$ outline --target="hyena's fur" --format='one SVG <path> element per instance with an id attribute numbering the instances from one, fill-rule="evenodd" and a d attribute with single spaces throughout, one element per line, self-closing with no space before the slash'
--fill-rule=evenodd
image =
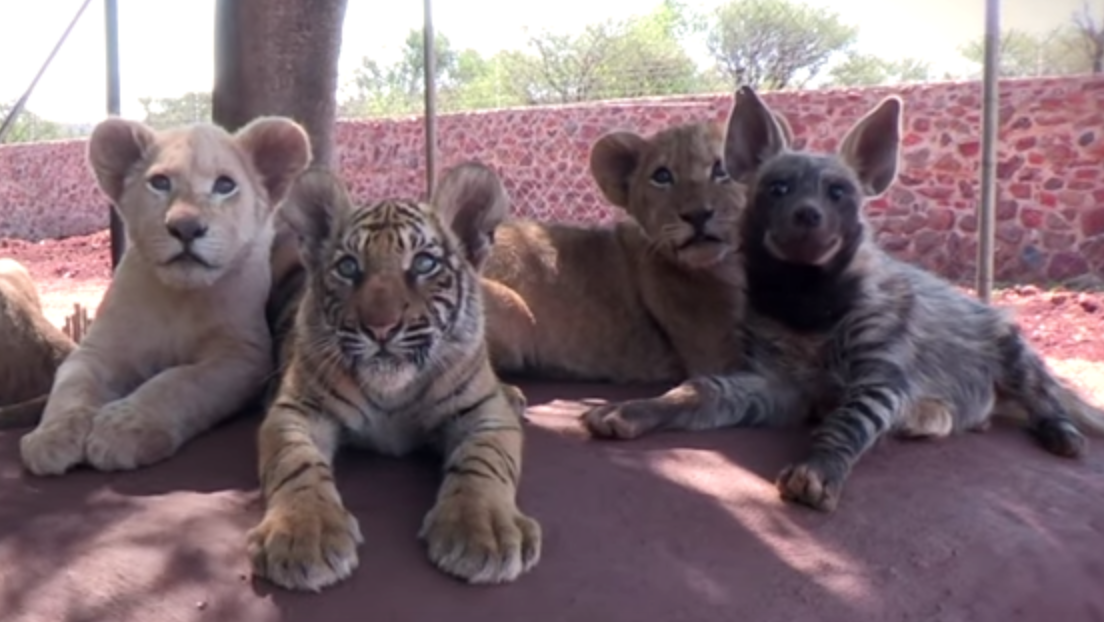
<path id="1" fill-rule="evenodd" d="M 783 498 L 824 510 L 833 510 L 854 463 L 883 435 L 936 436 L 986 427 L 994 413 L 1013 415 L 1026 420 L 1028 430 L 1049 452 L 1068 457 L 1081 456 L 1087 443 L 1075 424 L 1097 432 L 1104 432 L 1104 415 L 1059 381 L 1005 313 L 963 293 L 935 275 L 887 255 L 870 240 L 861 212 L 865 199 L 882 194 L 897 176 L 902 100 L 890 96 L 857 122 L 833 154 L 792 151 L 765 104 L 747 87 L 739 91 L 728 129 L 744 136 L 725 157 L 732 176 L 749 178 L 752 198 L 742 236 L 747 264 L 750 308 L 746 326 L 748 369 L 731 375 L 695 378 L 655 399 L 599 406 L 583 415 L 587 426 L 598 436 L 627 438 L 655 429 L 706 429 L 727 426 L 775 425 L 802 419 L 810 410 L 822 416 L 813 433 L 811 453 L 802 462 L 785 468 L 777 481 Z"/>

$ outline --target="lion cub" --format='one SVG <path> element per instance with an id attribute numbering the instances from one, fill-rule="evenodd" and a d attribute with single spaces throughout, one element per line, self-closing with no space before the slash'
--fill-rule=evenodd
<path id="1" fill-rule="evenodd" d="M 283 197 L 293 177 L 306 168 L 312 154 L 306 131 L 288 118 L 258 118 L 233 135 L 210 123 L 158 132 L 140 123 L 114 118 L 99 123 L 89 140 L 88 161 L 101 190 L 112 200 L 124 220 L 129 244 L 86 336 L 58 370 L 39 426 L 21 440 L 21 457 L 26 468 L 37 475 L 60 474 L 83 461 L 100 470 L 132 469 L 170 457 L 188 440 L 237 411 L 256 395 L 272 368 L 271 338 L 263 315 L 270 282 L 269 262 L 273 208 Z"/>
<path id="2" fill-rule="evenodd" d="M 716 373 L 733 365 L 740 351 L 736 331 L 744 302 L 744 280 L 737 231 L 746 203 L 746 187 L 731 178 L 724 165 L 725 153 L 741 136 L 705 122 L 670 127 L 646 138 L 628 131 L 611 132 L 595 142 L 590 155 L 590 172 L 607 201 L 626 210 L 631 219 L 608 226 L 585 226 L 517 220 L 501 224 L 484 273 L 488 342 L 494 366 L 499 373 L 618 383 L 672 382 L 697 374 Z"/>
<path id="3" fill-rule="evenodd" d="M 39 419 L 58 366 L 75 347 L 75 343 L 44 316 L 38 291 L 28 270 L 16 260 L 0 257 L 0 341 L 5 349 L 0 361 L 0 429 L 34 425 Z"/>

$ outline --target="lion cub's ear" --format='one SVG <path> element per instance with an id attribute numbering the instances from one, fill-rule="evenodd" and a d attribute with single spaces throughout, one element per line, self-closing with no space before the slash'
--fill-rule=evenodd
<path id="1" fill-rule="evenodd" d="M 125 186 L 127 176 L 135 172 L 137 166 L 147 155 L 155 140 L 154 130 L 142 123 L 115 117 L 111 117 L 99 123 L 94 129 L 88 142 L 87 159 L 100 189 L 114 202 L 118 203 Z"/>
<path id="2" fill-rule="evenodd" d="M 312 157 L 310 140 L 305 130 L 296 122 L 286 117 L 269 116 L 256 118 L 236 132 L 234 136 L 236 142 L 252 159 L 254 165 L 268 194 L 270 205 L 276 205 L 283 199 L 290 185 L 297 175 L 306 169 Z"/>
<path id="3" fill-rule="evenodd" d="M 333 232 L 340 218 L 351 210 L 351 205 L 345 185 L 339 177 L 327 169 L 318 166 L 307 170 L 294 179 L 287 196 L 280 208 L 280 215 L 284 221 L 297 235 L 300 241 L 300 246 L 308 260 L 317 256 L 327 239 Z"/>
<path id="4" fill-rule="evenodd" d="M 442 175 L 431 201 L 446 226 L 450 227 L 463 245 L 466 258 L 477 270 L 481 269 L 490 251 L 496 227 L 509 215 L 509 196 L 499 176 L 489 167 L 479 162 L 468 161 L 450 168 Z"/>
<path id="5" fill-rule="evenodd" d="M 624 208 L 628 207 L 631 178 L 639 165 L 648 142 L 636 133 L 625 131 L 616 131 L 602 136 L 591 149 L 589 162 L 591 174 L 605 198 L 612 204 Z"/>

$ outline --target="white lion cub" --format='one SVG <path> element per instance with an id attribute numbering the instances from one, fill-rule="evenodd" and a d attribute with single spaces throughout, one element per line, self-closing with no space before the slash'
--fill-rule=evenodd
<path id="1" fill-rule="evenodd" d="M 304 128 L 286 117 L 260 117 L 233 135 L 210 123 L 157 131 L 137 122 L 112 117 L 98 124 L 89 140 L 88 161 L 101 190 L 114 202 L 126 226 L 128 246 L 86 336 L 58 369 L 39 426 L 21 439 L 21 458 L 27 470 L 38 475 L 58 475 L 83 462 L 103 471 L 133 469 L 168 458 L 190 439 L 238 411 L 257 395 L 272 369 L 271 342 L 264 309 L 270 285 L 269 255 L 273 233 L 273 212 L 293 180 L 310 163 L 311 146 Z"/>

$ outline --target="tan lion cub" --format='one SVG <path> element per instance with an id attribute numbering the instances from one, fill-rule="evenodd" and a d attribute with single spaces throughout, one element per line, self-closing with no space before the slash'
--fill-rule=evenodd
<path id="1" fill-rule="evenodd" d="M 23 265 L 12 259 L 0 258 L 0 342 L 4 349 L 0 361 L 0 429 L 34 425 L 39 419 L 58 366 L 76 346 L 71 339 L 44 316 L 39 294 L 31 275 Z"/>
<path id="2" fill-rule="evenodd" d="M 257 394 L 272 366 L 271 339 L 263 314 L 270 283 L 269 261 L 273 208 L 283 197 L 292 179 L 308 165 L 312 151 L 305 131 L 289 118 L 259 118 L 232 136 L 215 125 L 201 124 L 159 132 L 139 123 L 113 117 L 98 124 L 89 140 L 88 160 L 101 190 L 113 201 L 126 224 L 128 247 L 85 338 L 58 369 L 40 425 L 20 441 L 23 464 L 37 475 L 60 474 L 83 461 L 100 470 L 132 469 L 170 457 L 189 439 L 236 412 Z"/>
<path id="3" fill-rule="evenodd" d="M 724 165 L 725 151 L 743 139 L 739 134 L 705 122 L 673 126 L 646 138 L 624 130 L 602 136 L 591 149 L 590 171 L 606 200 L 624 209 L 631 218 L 606 228 L 516 220 L 499 225 L 484 273 L 488 346 L 497 372 L 505 374 L 622 383 L 679 381 L 690 375 L 716 373 L 734 365 L 741 349 L 735 338 L 744 303 L 744 277 L 736 232 L 746 204 L 746 186 L 731 179 Z"/>

